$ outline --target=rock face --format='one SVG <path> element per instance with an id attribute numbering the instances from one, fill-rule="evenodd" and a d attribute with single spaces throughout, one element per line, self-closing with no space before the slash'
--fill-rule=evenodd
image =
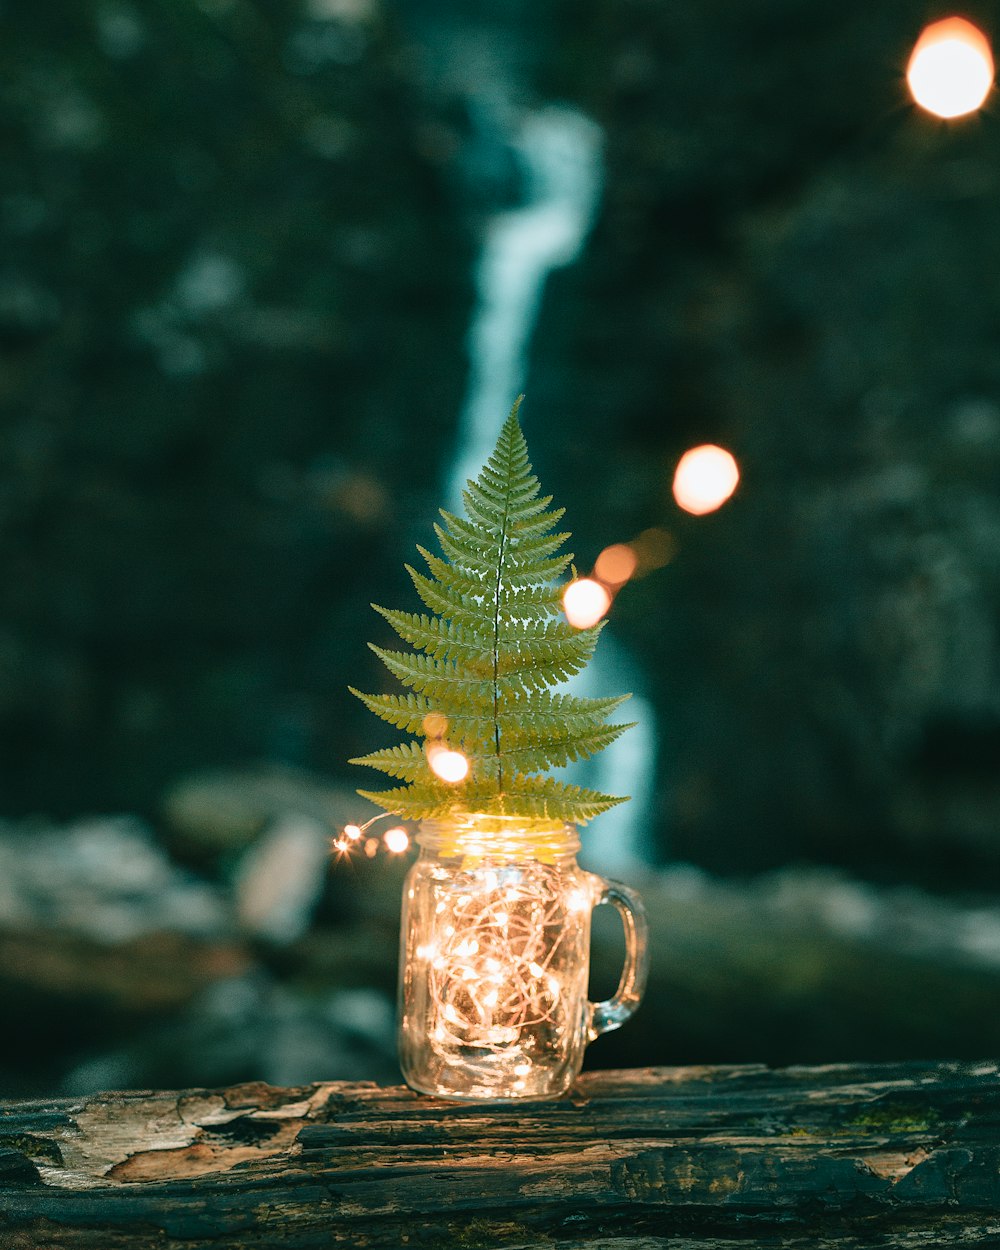
<path id="1" fill-rule="evenodd" d="M 454 146 L 379 0 L 272 5 L 214 0 L 86 6 L 55 0 L 44 11 L 24 4 L 7 12 L 0 61 L 0 103 L 7 156 L 0 174 L 0 341 L 2 384 L 0 543 L 5 573 L 0 591 L 0 810 L 150 810 L 162 785 L 190 769 L 261 757 L 326 767 L 344 757 L 356 713 L 343 689 L 350 678 L 363 685 L 369 599 L 399 598 L 412 521 L 434 515 L 453 416 L 462 393 L 471 247 L 446 190 Z"/>
<path id="2" fill-rule="evenodd" d="M 942 881 L 1000 878 L 998 750 L 1000 746 L 1000 386 L 994 350 L 1000 291 L 992 280 L 1000 246 L 997 209 L 1000 131 L 977 120 L 944 127 L 907 105 L 901 72 L 920 21 L 905 4 L 804 6 L 784 0 L 732 5 L 596 0 L 563 8 L 573 31 L 551 63 L 548 86 L 581 101 L 607 128 L 607 193 L 602 217 L 583 263 L 552 281 L 539 334 L 528 396 L 549 418 L 540 471 L 574 521 L 581 561 L 653 525 L 668 530 L 675 552 L 671 566 L 626 589 L 615 606 L 615 628 L 645 664 L 662 721 L 660 836 L 673 852 L 714 868 L 754 868 L 801 856 Z M 710 440 L 732 448 L 744 473 L 734 502 L 712 517 L 688 518 L 669 499 L 672 470 L 685 447 Z"/>
<path id="3" fill-rule="evenodd" d="M 536 469 L 568 511 L 582 568 L 607 544 L 655 528 L 673 561 L 620 594 L 613 626 L 645 669 L 662 728 L 654 836 L 669 853 L 715 869 L 758 869 L 799 857 L 934 881 L 999 880 L 1000 381 L 996 364 L 999 130 L 989 123 L 935 124 L 906 104 L 900 72 L 919 26 L 912 4 L 612 0 L 404 5 L 383 0 L 189 0 L 91 5 L 9 5 L 0 55 L 0 112 L 8 156 L 0 169 L 0 753 L 0 812 L 152 811 L 165 787 L 184 774 L 262 759 L 331 773 L 381 740 L 345 686 L 378 687 L 369 601 L 414 602 L 401 563 L 430 532 L 463 389 L 474 245 L 462 214 L 517 195 L 518 176 L 475 91 L 483 64 L 581 106 L 607 129 L 606 203 L 584 260 L 550 280 L 527 389 Z M 686 446 L 713 439 L 733 448 L 744 482 L 730 506 L 701 520 L 678 514 L 668 494 L 673 466 Z"/>

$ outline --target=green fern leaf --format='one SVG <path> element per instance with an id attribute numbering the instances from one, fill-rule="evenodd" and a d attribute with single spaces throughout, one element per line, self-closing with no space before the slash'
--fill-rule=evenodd
<path id="1" fill-rule="evenodd" d="M 466 779 L 454 785 L 442 781 L 432 771 L 427 748 L 415 739 L 350 761 L 378 770 L 403 783 L 385 791 L 358 791 L 391 813 L 418 820 L 462 810 L 582 823 L 624 800 L 544 775 L 551 769 L 588 757 L 609 745 L 631 725 L 606 723 L 627 696 L 594 699 L 553 692 L 551 687 L 582 670 L 593 654 L 602 626 L 576 631 L 561 614 L 562 577 L 574 558 L 561 550 L 571 535 L 556 530 L 565 510 L 553 507 L 532 471 L 519 421 L 517 400 L 480 475 L 464 490 L 465 517 L 441 509 L 442 524 L 434 524 L 441 556 L 418 547 L 428 573 L 405 566 L 427 613 L 414 613 L 373 606 L 412 652 L 371 646 L 391 674 L 407 688 L 404 694 L 352 692 L 376 715 L 409 735 L 424 736 L 463 751 L 471 765 Z"/>

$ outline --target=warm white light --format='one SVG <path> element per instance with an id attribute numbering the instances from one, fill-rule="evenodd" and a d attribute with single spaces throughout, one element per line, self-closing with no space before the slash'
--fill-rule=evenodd
<path id="1" fill-rule="evenodd" d="M 578 889 L 572 891 L 567 899 L 567 904 L 570 910 L 581 912 L 588 910 L 591 905 L 590 899 L 584 890 Z"/>
<path id="2" fill-rule="evenodd" d="M 401 827 L 393 827 L 386 831 L 383 836 L 383 841 L 387 849 L 391 852 L 397 854 L 405 852 L 408 848 L 410 839 L 406 830 Z"/>
<path id="3" fill-rule="evenodd" d="M 704 515 L 721 507 L 732 495 L 740 479 L 739 470 L 735 459 L 730 452 L 716 445 L 707 444 L 695 447 L 685 452 L 678 463 L 673 480 L 673 494 L 678 505 L 686 511 L 695 515 Z"/>
<path id="4" fill-rule="evenodd" d="M 993 85 L 994 64 L 990 45 L 982 31 L 964 18 L 952 17 L 934 23 L 925 28 L 915 46 L 907 70 L 907 81 L 914 99 L 919 106 L 941 118 L 954 118 L 975 111 L 983 104 Z"/>
<path id="5" fill-rule="evenodd" d="M 571 582 L 565 589 L 562 600 L 565 613 L 570 625 L 578 629 L 585 629 L 597 624 L 609 609 L 612 599 L 608 589 L 598 581 L 588 578 L 582 578 Z"/>
<path id="6" fill-rule="evenodd" d="M 344 838 L 342 837 L 334 840 L 333 845 L 335 850 L 342 854 L 347 852 L 349 849 L 349 842 Z"/>
<path id="7" fill-rule="evenodd" d="M 560 928 L 573 901 L 565 897 L 558 873 L 540 863 L 533 869 L 518 870 L 516 884 L 492 869 L 474 869 L 473 889 L 444 892 L 436 901 L 445 904 L 444 912 L 433 911 L 433 930 L 436 955 L 422 966 L 428 975 L 428 1030 L 436 1044 L 445 1048 L 474 1046 L 500 1050 L 519 1040 L 527 1051 L 535 1045 L 535 1034 L 578 1030 L 577 1018 L 571 1018 L 564 977 L 571 974 L 568 956 L 553 933 Z M 513 1075 L 524 1077 L 532 1070 L 529 1058 L 522 1053 Z"/>
<path id="8" fill-rule="evenodd" d="M 349 824 L 344 827 L 343 834 L 345 837 L 351 841 L 357 841 L 362 836 L 362 832 L 361 828 L 353 824 Z"/>
<path id="9" fill-rule="evenodd" d="M 427 753 L 428 763 L 432 771 L 442 780 L 451 784 L 459 783 L 467 777 L 470 770 L 469 762 L 465 755 L 458 751 L 444 747 L 432 745 L 428 747 Z"/>

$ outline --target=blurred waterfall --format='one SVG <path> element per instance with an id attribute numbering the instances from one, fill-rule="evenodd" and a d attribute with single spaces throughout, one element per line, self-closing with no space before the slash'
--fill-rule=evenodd
<path id="1" fill-rule="evenodd" d="M 577 260 L 595 217 L 601 193 L 601 131 L 593 122 L 567 107 L 548 106 L 525 114 L 515 132 L 506 136 L 521 164 L 527 188 L 522 206 L 497 212 L 487 219 L 483 249 L 475 275 L 477 300 L 469 335 L 470 381 L 460 418 L 455 457 L 448 481 L 449 508 L 461 510 L 461 489 L 479 470 L 493 448 L 502 421 L 526 381 L 528 348 L 537 320 L 546 279 L 553 270 Z M 588 829 L 585 841 L 587 863 L 603 872 L 621 872 L 650 857 L 643 835 L 651 819 L 656 738 L 652 707 L 641 695 L 641 678 L 634 661 L 606 627 L 591 665 L 571 684 L 574 694 L 593 696 L 633 690 L 633 698 L 620 713 L 640 723 L 599 756 L 569 770 L 573 780 L 607 792 L 632 795 L 632 801 L 597 818 Z M 528 429 L 535 418 L 529 395 L 524 414 Z"/>

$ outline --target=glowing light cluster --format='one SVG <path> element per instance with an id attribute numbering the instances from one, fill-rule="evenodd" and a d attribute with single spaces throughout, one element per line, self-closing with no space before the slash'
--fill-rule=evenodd
<path id="1" fill-rule="evenodd" d="M 907 81 L 915 102 L 927 111 L 941 118 L 950 119 L 974 112 L 982 106 L 993 85 L 994 77 L 994 62 L 989 42 L 983 32 L 966 19 L 955 16 L 931 23 L 921 34 L 912 52 L 907 69 Z"/>
<path id="2" fill-rule="evenodd" d="M 673 495 L 679 507 L 694 515 L 704 515 L 718 509 L 732 496 L 741 477 L 736 460 L 730 452 L 714 444 L 703 444 L 690 449 L 679 459 L 673 479 Z"/>
<path id="3" fill-rule="evenodd" d="M 430 1015 L 428 1034 L 435 1049 L 447 1063 L 470 1047 L 495 1051 L 507 1060 L 515 1088 L 531 1070 L 531 1058 L 542 1039 L 580 1028 L 571 1008 L 580 990 L 577 945 L 585 940 L 586 924 L 583 915 L 591 906 L 590 896 L 580 887 L 569 889 L 556 868 L 534 862 L 512 870 L 475 867 L 459 874 L 445 887 L 438 887 L 414 954 L 424 967 L 416 975 L 426 979 L 426 996 L 420 997 Z"/>

